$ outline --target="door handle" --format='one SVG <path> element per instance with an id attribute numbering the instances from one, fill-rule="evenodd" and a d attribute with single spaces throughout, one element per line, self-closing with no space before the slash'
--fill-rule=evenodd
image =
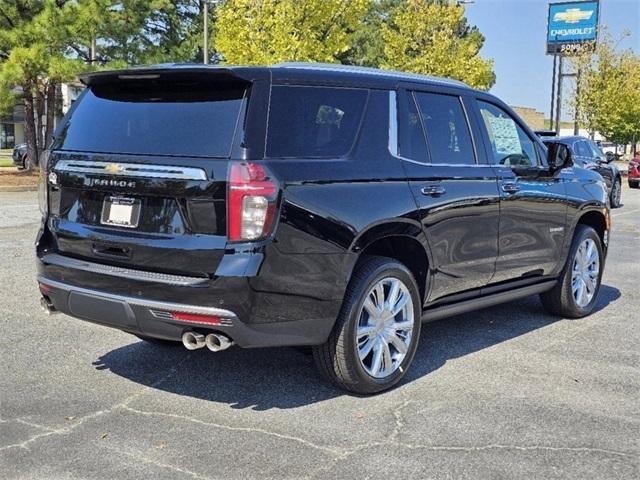
<path id="1" fill-rule="evenodd" d="M 501 187 L 504 192 L 507 193 L 515 193 L 519 191 L 520 190 L 520 186 L 516 183 L 510 182 L 505 182 L 507 183 L 503 183 Z"/>
<path id="2" fill-rule="evenodd" d="M 446 189 L 444 187 L 437 185 L 429 185 L 421 188 L 421 193 L 426 196 L 438 196 L 442 195 L 446 193 Z"/>

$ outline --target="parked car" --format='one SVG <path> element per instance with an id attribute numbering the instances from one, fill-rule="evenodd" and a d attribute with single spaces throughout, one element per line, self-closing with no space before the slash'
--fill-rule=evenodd
<path id="1" fill-rule="evenodd" d="M 630 188 L 640 188 L 640 153 L 639 151 L 629 163 L 628 168 L 628 183 Z"/>
<path id="2" fill-rule="evenodd" d="M 606 184 L 610 202 L 611 208 L 617 208 L 621 205 L 622 181 L 622 176 L 617 166 L 613 162 L 616 158 L 610 155 L 605 155 L 597 144 L 593 141 L 587 138 L 580 136 L 569 136 L 565 137 L 543 138 L 544 143 L 561 143 L 567 146 L 570 150 L 572 160 L 576 166 L 596 171 L 602 176 Z"/>
<path id="3" fill-rule="evenodd" d="M 21 169 L 26 168 L 27 156 L 27 146 L 25 142 L 20 144 L 16 144 L 13 149 L 12 158 L 14 165 Z"/>
<path id="4" fill-rule="evenodd" d="M 42 225 L 37 239 L 38 279 L 44 309 L 123 330 L 152 342 L 181 343 L 187 348 L 219 351 L 231 347 L 311 346 L 318 369 L 335 385 L 359 393 L 375 393 L 391 387 L 406 374 L 418 346 L 422 321 L 432 321 L 538 293 L 549 313 L 574 318 L 589 315 L 597 301 L 609 237 L 609 213 L 605 183 L 597 172 L 571 166 L 571 152 L 561 141 L 545 145 L 507 105 L 492 95 L 451 80 L 361 68 L 304 64 L 286 64 L 269 67 L 166 66 L 89 74 L 81 77 L 87 88 L 61 123 L 51 149 L 43 156 Z"/>

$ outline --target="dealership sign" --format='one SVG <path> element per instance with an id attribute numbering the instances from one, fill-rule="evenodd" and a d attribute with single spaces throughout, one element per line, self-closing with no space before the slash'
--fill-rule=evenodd
<path id="1" fill-rule="evenodd" d="M 547 53 L 551 54 L 572 55 L 593 51 L 596 44 L 598 27 L 599 7 L 599 1 L 572 1 L 574 2 L 553 3 L 549 5 L 547 37 Z"/>

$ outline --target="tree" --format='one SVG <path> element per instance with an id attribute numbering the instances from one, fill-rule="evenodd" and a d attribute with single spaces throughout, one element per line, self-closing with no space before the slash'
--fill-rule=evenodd
<path id="1" fill-rule="evenodd" d="M 218 9 L 217 14 L 215 42 L 225 61 L 232 64 L 269 64 L 285 61 L 304 61 L 337 62 L 340 55 L 348 50 L 350 35 L 356 28 L 369 5 L 370 0 L 229 0 Z"/>
<path id="2" fill-rule="evenodd" d="M 581 75 L 574 92 L 573 103 L 577 108 L 579 122 L 592 132 L 596 131 L 615 143 L 625 144 L 637 141 L 640 137 L 640 57 L 631 50 L 617 51 L 613 39 L 605 32 L 601 37 L 595 53 L 572 59 L 573 66 Z"/>
<path id="3" fill-rule="evenodd" d="M 0 93 L 0 109 L 5 110 L 12 109 L 19 99 L 23 100 L 25 111 L 25 132 L 28 154 L 28 166 L 32 167 L 37 164 L 39 151 L 43 149 L 53 130 L 55 104 L 57 87 L 61 81 L 74 77 L 78 68 L 77 62 L 67 57 L 66 53 L 70 19 L 74 18 L 73 11 L 75 4 L 64 0 L 17 0 L 10 1 L 0 0 Z"/>
<path id="4" fill-rule="evenodd" d="M 485 39 L 478 29 L 469 25 L 464 14 L 464 7 L 446 0 L 408 0 L 394 10 L 388 22 L 383 25 L 382 34 L 385 42 L 383 67 L 400 70 L 447 77 L 463 81 L 475 88 L 488 89 L 495 83 L 495 75 L 492 70 L 493 60 L 483 59 L 479 54 Z"/>
<path id="5" fill-rule="evenodd" d="M 385 60 L 385 55 L 384 48 L 385 42 L 381 33 L 384 25 L 388 22 L 394 11 L 403 4 L 406 0 L 372 0 L 364 16 L 362 21 L 350 35 L 349 42 L 350 46 L 348 50 L 339 56 L 340 62 L 344 64 L 373 67 L 378 68 Z"/>

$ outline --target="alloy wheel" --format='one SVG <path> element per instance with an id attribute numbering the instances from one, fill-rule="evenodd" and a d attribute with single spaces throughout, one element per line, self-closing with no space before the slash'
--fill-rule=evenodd
<path id="1" fill-rule="evenodd" d="M 359 358 L 362 366 L 369 375 L 379 379 L 387 377 L 392 374 L 400 367 L 410 347 L 414 325 L 414 311 L 411 295 L 406 285 L 399 279 L 392 277 L 388 277 L 379 281 L 371 288 L 366 297 L 360 313 L 356 334 L 356 344 Z"/>
<path id="2" fill-rule="evenodd" d="M 579 245 L 573 261 L 572 276 L 572 291 L 574 299 L 577 305 L 582 308 L 586 307 L 592 300 L 597 290 L 599 280 L 600 266 L 600 262 L 598 249 L 593 239 L 587 238 Z"/>

